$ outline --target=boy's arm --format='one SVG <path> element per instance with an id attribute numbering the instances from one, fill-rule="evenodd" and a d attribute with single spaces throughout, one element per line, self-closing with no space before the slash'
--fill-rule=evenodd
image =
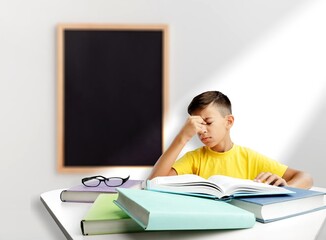
<path id="1" fill-rule="evenodd" d="M 313 184 L 313 180 L 311 176 L 308 174 L 304 172 L 294 169 L 288 167 L 283 176 L 279 177 L 278 175 L 267 172 L 260 173 L 255 179 L 255 181 L 273 185 L 278 186 L 288 186 L 307 189 L 311 188 Z"/>
<path id="2" fill-rule="evenodd" d="M 149 177 L 149 179 L 151 179 L 158 176 L 177 175 L 177 173 L 172 167 L 179 154 L 185 145 L 186 143 L 182 138 L 182 137 L 178 135 L 173 141 L 172 143 L 167 150 L 163 153 L 154 166 L 151 173 Z"/>
<path id="3" fill-rule="evenodd" d="M 283 177 L 286 181 L 288 185 L 292 187 L 303 188 L 307 189 L 311 188 L 313 184 L 313 180 L 311 176 L 308 174 L 302 171 L 297 170 L 290 168 L 288 168 L 284 174 Z"/>
<path id="4" fill-rule="evenodd" d="M 158 176 L 177 175 L 177 173 L 172 167 L 178 156 L 186 144 L 195 134 L 206 131 L 205 122 L 200 116 L 190 116 L 187 120 L 185 124 L 173 141 L 167 150 L 163 153 L 154 166 L 152 171 L 149 177 L 151 179 Z"/>

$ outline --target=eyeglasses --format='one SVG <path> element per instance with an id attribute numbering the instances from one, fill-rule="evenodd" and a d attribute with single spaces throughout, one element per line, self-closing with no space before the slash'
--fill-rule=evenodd
<path id="1" fill-rule="evenodd" d="M 82 182 L 84 186 L 89 187 L 95 187 L 99 186 L 101 182 L 104 182 L 107 186 L 112 187 L 117 187 L 122 185 L 128 180 L 130 176 L 126 177 L 128 178 L 115 177 L 111 177 L 107 178 L 103 176 L 99 175 L 96 176 L 86 177 L 82 179 Z"/>

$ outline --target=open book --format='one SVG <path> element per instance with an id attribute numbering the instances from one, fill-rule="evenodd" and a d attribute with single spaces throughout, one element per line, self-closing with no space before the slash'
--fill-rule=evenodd
<path id="1" fill-rule="evenodd" d="M 145 189 L 149 190 L 174 193 L 190 195 L 194 195 L 213 198 L 221 198 L 234 197 L 247 196 L 268 195 L 289 194 L 293 194 L 294 192 L 284 188 L 256 182 L 249 180 L 241 179 L 220 175 L 216 175 L 212 176 L 207 180 L 197 175 L 189 174 L 173 176 L 156 177 L 151 180 L 147 180 Z"/>

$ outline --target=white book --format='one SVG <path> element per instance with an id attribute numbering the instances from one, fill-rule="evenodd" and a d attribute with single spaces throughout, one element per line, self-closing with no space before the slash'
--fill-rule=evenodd
<path id="1" fill-rule="evenodd" d="M 249 180 L 220 175 L 214 175 L 207 179 L 207 180 L 197 175 L 189 174 L 184 175 L 157 177 L 151 180 L 147 180 L 145 188 L 148 190 L 175 193 L 189 195 L 194 195 L 219 199 L 222 198 L 246 196 L 270 195 L 293 194 L 294 192 L 284 188 L 270 185 Z"/>

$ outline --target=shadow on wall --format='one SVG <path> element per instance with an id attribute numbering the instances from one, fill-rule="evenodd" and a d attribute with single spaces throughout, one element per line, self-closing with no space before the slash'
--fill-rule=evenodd
<path id="1" fill-rule="evenodd" d="M 298 139 L 294 145 L 292 152 L 289 153 L 287 161 L 291 167 L 299 169 L 311 174 L 314 180 L 314 186 L 322 187 L 326 187 L 326 177 L 325 173 L 326 165 L 326 147 L 325 143 L 326 129 L 326 94 L 320 100 L 316 113 L 309 118 L 310 122 L 307 123 L 307 126 L 302 133 L 300 139 Z"/>

